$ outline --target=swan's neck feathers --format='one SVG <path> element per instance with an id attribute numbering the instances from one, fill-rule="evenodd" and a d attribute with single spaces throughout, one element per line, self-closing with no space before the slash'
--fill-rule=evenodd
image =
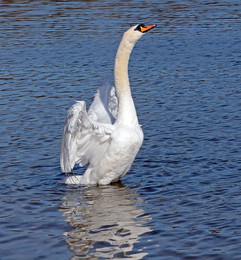
<path id="1" fill-rule="evenodd" d="M 134 104 L 131 94 L 130 85 L 128 75 L 128 64 L 131 52 L 135 44 L 135 42 L 127 40 L 125 33 L 120 44 L 116 55 L 114 71 L 115 85 L 117 95 L 119 104 L 118 110 L 117 123 L 122 124 L 128 126 L 132 126 L 138 124 L 138 121 Z"/>

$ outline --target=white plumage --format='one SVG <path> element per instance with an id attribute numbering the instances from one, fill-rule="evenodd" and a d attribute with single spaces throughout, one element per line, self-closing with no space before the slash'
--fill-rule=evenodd
<path id="1" fill-rule="evenodd" d="M 86 106 L 84 101 L 78 101 L 69 109 L 64 128 L 61 146 L 60 164 L 62 172 L 66 173 L 70 173 L 73 169 L 76 163 L 81 166 L 89 164 L 83 176 L 70 176 L 66 178 L 65 183 L 70 184 L 95 185 L 102 185 L 117 181 L 128 172 L 141 146 L 143 139 L 143 133 L 139 125 L 133 100 L 131 94 L 128 75 L 128 63 L 131 51 L 139 38 L 147 31 L 155 27 L 155 25 L 147 26 L 141 24 L 132 27 L 127 31 L 124 34 L 116 55 L 114 72 L 115 84 L 115 88 L 106 84 L 99 89 L 87 113 Z"/>

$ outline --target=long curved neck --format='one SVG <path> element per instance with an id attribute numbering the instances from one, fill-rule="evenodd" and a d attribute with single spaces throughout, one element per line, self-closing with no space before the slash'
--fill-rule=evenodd
<path id="1" fill-rule="evenodd" d="M 131 94 L 130 85 L 128 75 L 128 64 L 131 52 L 135 44 L 136 43 L 131 43 L 126 39 L 124 34 L 118 49 L 115 60 L 114 73 L 115 86 L 118 99 L 118 111 L 117 122 L 124 125 L 129 126 L 136 124 L 138 121 L 134 104 Z"/>

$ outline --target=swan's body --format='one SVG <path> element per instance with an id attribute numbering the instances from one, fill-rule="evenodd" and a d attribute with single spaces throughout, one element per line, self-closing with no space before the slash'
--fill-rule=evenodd
<path id="1" fill-rule="evenodd" d="M 128 63 L 131 51 L 139 38 L 147 31 L 155 27 L 154 25 L 146 27 L 142 24 L 137 26 L 132 27 L 127 31 L 124 34 L 116 55 L 114 71 L 115 85 L 115 89 L 107 85 L 100 88 L 97 93 L 94 100 L 87 113 L 86 111 L 85 102 L 81 101 L 76 102 L 70 109 L 67 116 L 64 128 L 62 140 L 60 161 L 62 172 L 67 173 L 72 171 L 76 162 L 81 166 L 87 163 L 90 163 L 83 176 L 71 176 L 66 178 L 65 183 L 70 184 L 97 185 L 102 185 L 117 181 L 128 172 L 143 142 L 143 133 L 139 124 L 134 104 L 131 93 L 128 75 Z"/>

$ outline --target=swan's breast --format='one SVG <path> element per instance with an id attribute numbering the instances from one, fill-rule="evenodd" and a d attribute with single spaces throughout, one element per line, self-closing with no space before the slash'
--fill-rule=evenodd
<path id="1" fill-rule="evenodd" d="M 108 150 L 103 158 L 100 163 L 99 168 L 99 176 L 101 176 L 100 181 L 99 179 L 99 184 L 107 184 L 118 180 L 127 173 L 130 168 L 132 163 L 135 159 L 136 155 L 140 148 L 143 140 L 143 132 L 139 126 L 135 128 L 119 128 L 113 132 L 112 141 Z"/>
<path id="2" fill-rule="evenodd" d="M 112 146 L 115 151 L 117 154 L 125 151 L 126 152 L 134 148 L 135 147 L 139 150 L 143 140 L 143 133 L 140 127 L 138 126 L 137 126 L 133 128 L 125 127 L 119 128 L 113 132 L 112 137 Z"/>

